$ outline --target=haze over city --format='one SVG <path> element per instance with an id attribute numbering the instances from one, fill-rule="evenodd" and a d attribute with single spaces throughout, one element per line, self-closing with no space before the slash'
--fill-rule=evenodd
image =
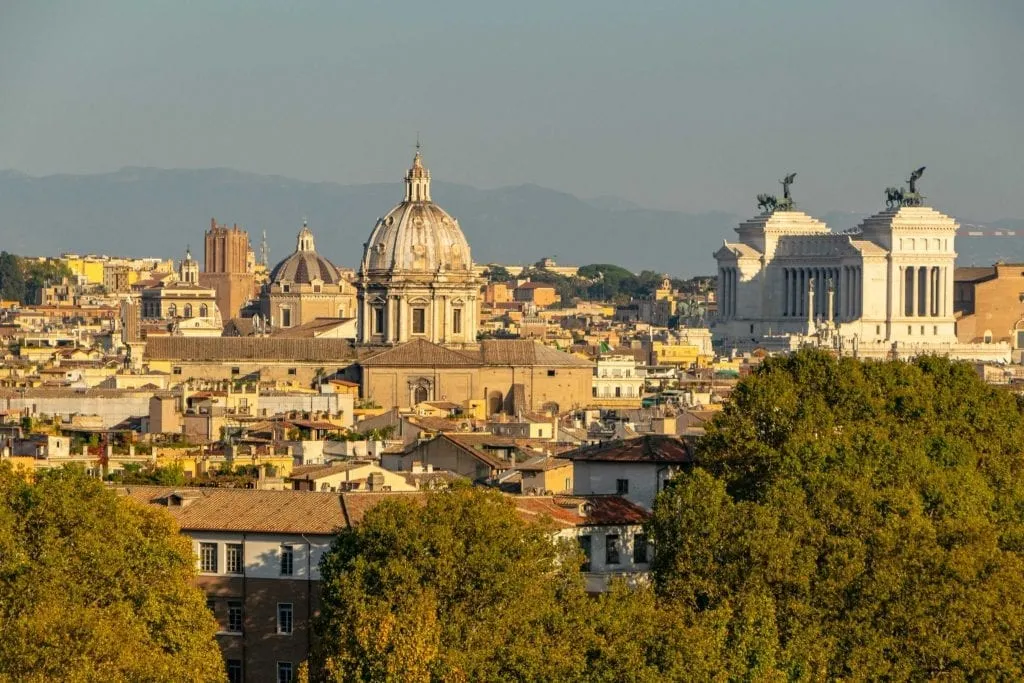
<path id="1" fill-rule="evenodd" d="M 189 168 L 219 167 L 345 184 L 398 181 L 419 133 L 436 178 L 485 188 L 532 183 L 588 199 L 608 195 L 651 208 L 751 214 L 754 193 L 777 190 L 777 180 L 791 169 L 799 174 L 795 192 L 804 210 L 869 213 L 879 205 L 882 188 L 903 181 L 911 168 L 928 165 L 927 194 L 948 213 L 984 221 L 1024 216 L 1017 172 L 1024 148 L 1018 120 L 1024 101 L 1019 65 L 1024 62 L 1024 7 L 1018 3 L 931 1 L 831 3 L 669 2 L 441 3 L 114 2 L 6 2 L 0 18 L 0 166 L 34 175 L 107 172 L 126 166 Z"/>

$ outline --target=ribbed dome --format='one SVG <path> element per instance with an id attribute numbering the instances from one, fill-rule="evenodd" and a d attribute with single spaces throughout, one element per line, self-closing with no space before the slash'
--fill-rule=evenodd
<path id="1" fill-rule="evenodd" d="M 302 230 L 298 234 L 296 251 L 291 255 L 276 265 L 270 275 L 270 283 L 281 283 L 310 284 L 315 279 L 319 279 L 325 284 L 336 284 L 343 280 L 339 270 L 327 259 L 316 253 L 314 245 L 313 235 L 304 222 Z"/>
<path id="2" fill-rule="evenodd" d="M 408 274 L 434 274 L 440 272 L 468 273 L 473 269 L 469 245 L 456 220 L 430 200 L 430 172 L 423 166 L 421 156 L 418 150 L 405 180 L 406 186 L 406 198 L 377 222 L 365 247 L 362 268 L 362 273 L 402 272 Z"/>

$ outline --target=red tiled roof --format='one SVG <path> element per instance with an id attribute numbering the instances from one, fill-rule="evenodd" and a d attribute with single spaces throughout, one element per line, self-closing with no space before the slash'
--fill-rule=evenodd
<path id="1" fill-rule="evenodd" d="M 139 486 L 128 486 L 118 490 L 138 502 L 163 507 L 174 517 L 183 530 L 198 530 L 279 533 L 332 534 L 347 524 L 339 494 L 301 491 L 277 491 L 242 489 Z M 184 505 L 168 505 L 169 497 L 177 495 L 183 499 Z"/>
<path id="2" fill-rule="evenodd" d="M 561 457 L 573 460 L 587 461 L 668 463 L 693 463 L 693 455 L 687 444 L 677 437 L 664 435 L 646 435 L 641 437 L 623 440 L 614 440 L 578 449 L 561 455 Z"/>
<path id="3" fill-rule="evenodd" d="M 644 508 L 618 495 L 591 495 L 587 496 L 555 496 L 555 501 L 561 504 L 571 501 L 584 501 L 585 524 L 594 526 L 613 525 L 644 524 L 650 515 Z"/>
<path id="4" fill-rule="evenodd" d="M 401 366 L 424 367 L 448 367 L 479 366 L 479 360 L 470 354 L 457 351 L 421 339 L 417 339 L 373 355 L 361 361 L 361 365 L 369 367 L 388 367 Z"/>
<path id="5" fill-rule="evenodd" d="M 162 337 L 148 339 L 144 355 L 148 359 L 207 361 L 231 360 L 242 361 L 249 360 L 262 361 L 319 361 L 342 364 L 344 360 L 354 359 L 355 353 L 352 344 L 347 340 L 338 339 L 304 338 L 295 339 L 264 337 Z"/>

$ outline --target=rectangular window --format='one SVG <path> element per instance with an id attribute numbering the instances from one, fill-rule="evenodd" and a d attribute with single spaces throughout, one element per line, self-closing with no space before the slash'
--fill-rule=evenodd
<path id="1" fill-rule="evenodd" d="M 426 334 L 426 320 L 425 316 L 426 312 L 424 308 L 412 308 L 412 334 Z"/>
<path id="2" fill-rule="evenodd" d="M 292 603 L 278 603 L 277 608 L 277 633 L 289 635 L 293 633 L 293 607 Z"/>
<path id="3" fill-rule="evenodd" d="M 242 661 L 237 659 L 228 659 L 226 662 L 227 677 L 228 683 L 242 683 L 243 679 L 242 674 Z"/>
<path id="4" fill-rule="evenodd" d="M 293 376 L 297 375 L 297 368 L 289 368 L 288 371 L 288 375 Z"/>
<path id="5" fill-rule="evenodd" d="M 453 321 L 452 325 L 454 334 L 462 334 L 462 311 L 459 309 L 454 309 L 453 312 Z"/>
<path id="6" fill-rule="evenodd" d="M 277 662 L 277 683 L 293 683 L 293 667 L 291 662 Z"/>
<path id="7" fill-rule="evenodd" d="M 294 567 L 294 550 L 292 545 L 282 545 L 280 555 L 280 571 L 281 575 L 288 576 L 293 575 Z"/>
<path id="8" fill-rule="evenodd" d="M 232 375 L 236 375 L 240 374 L 240 368 L 236 366 L 237 367 L 232 367 L 230 371 Z"/>
<path id="9" fill-rule="evenodd" d="M 283 308 L 281 311 L 281 326 L 285 328 L 291 327 L 292 321 L 291 313 L 290 309 Z"/>
<path id="10" fill-rule="evenodd" d="M 591 567 L 592 545 L 592 537 L 589 535 L 581 535 L 578 540 L 580 547 L 584 554 L 585 558 L 580 571 L 589 572 Z"/>
<path id="11" fill-rule="evenodd" d="M 550 370 L 547 370 L 547 375 L 548 377 L 552 377 L 556 376 L 556 370 L 552 369 L 548 369 Z"/>
<path id="12" fill-rule="evenodd" d="M 607 534 L 605 537 L 605 543 L 606 565 L 616 565 L 620 564 L 619 544 L 619 536 L 616 534 Z"/>
<path id="13" fill-rule="evenodd" d="M 648 546 L 646 536 L 647 535 L 640 533 L 634 535 L 633 558 L 633 564 L 642 564 L 648 562 Z"/>
<path id="14" fill-rule="evenodd" d="M 200 570 L 205 573 L 216 573 L 218 569 L 217 555 L 218 547 L 218 543 L 200 543 Z"/>
<path id="15" fill-rule="evenodd" d="M 242 544 L 226 544 L 226 573 L 231 574 L 243 574 L 243 548 Z"/>
<path id="16" fill-rule="evenodd" d="M 228 600 L 228 611 L 227 630 L 236 633 L 241 633 L 243 630 L 243 606 L 241 601 L 235 600 Z"/>
<path id="17" fill-rule="evenodd" d="M 175 375 L 181 375 L 182 373 L 182 368 L 179 366 L 174 366 L 172 369 L 172 373 Z"/>
<path id="18" fill-rule="evenodd" d="M 619 495 L 625 495 L 629 493 L 629 479 L 616 479 L 616 493 Z"/>
<path id="19" fill-rule="evenodd" d="M 382 307 L 375 307 L 373 311 L 374 315 L 373 320 L 374 321 L 373 330 L 373 334 L 384 334 L 385 321 L 384 308 Z"/>

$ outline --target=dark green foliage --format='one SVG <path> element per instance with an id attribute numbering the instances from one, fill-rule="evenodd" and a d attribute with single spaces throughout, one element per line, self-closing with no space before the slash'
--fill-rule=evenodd
<path id="1" fill-rule="evenodd" d="M 117 483 L 139 485 L 183 486 L 187 483 L 182 465 L 176 464 L 160 467 L 152 466 L 144 467 L 136 463 L 129 463 L 124 465 L 122 471 L 112 473 L 107 480 Z"/>
<path id="2" fill-rule="evenodd" d="M 60 283 L 65 278 L 72 278 L 72 273 L 64 262 L 56 260 L 32 261 L 21 259 L 22 268 L 25 282 L 25 291 L 23 303 L 31 304 L 36 302 L 38 292 L 45 287 Z"/>
<path id="3" fill-rule="evenodd" d="M 484 275 L 489 282 L 508 282 L 513 279 L 511 275 L 505 267 L 498 265 L 494 265 L 488 267 L 484 274 Z"/>
<path id="4" fill-rule="evenodd" d="M 663 276 L 653 271 L 642 271 L 638 276 L 623 268 L 612 264 L 593 264 L 580 267 L 576 277 L 568 277 L 543 269 L 533 268 L 525 269 L 519 277 L 553 285 L 564 303 L 569 305 L 575 300 L 598 300 L 624 303 L 633 298 L 650 296 L 663 280 Z"/>
<path id="5" fill-rule="evenodd" d="M 3 251 L 0 255 L 0 296 L 3 300 L 23 302 L 26 296 L 26 285 L 20 259 L 16 255 Z"/>
<path id="6" fill-rule="evenodd" d="M 742 381 L 698 448 L 701 467 L 679 476 L 657 502 L 651 530 L 657 549 L 654 567 L 658 595 L 689 621 L 713 613 L 726 616 L 726 668 L 731 674 L 823 679 L 1019 679 L 1024 676 L 1024 508 L 1024 430 L 1017 398 L 982 382 L 970 366 L 930 356 L 913 362 L 863 363 L 815 352 L 769 359 L 755 375 Z"/>

